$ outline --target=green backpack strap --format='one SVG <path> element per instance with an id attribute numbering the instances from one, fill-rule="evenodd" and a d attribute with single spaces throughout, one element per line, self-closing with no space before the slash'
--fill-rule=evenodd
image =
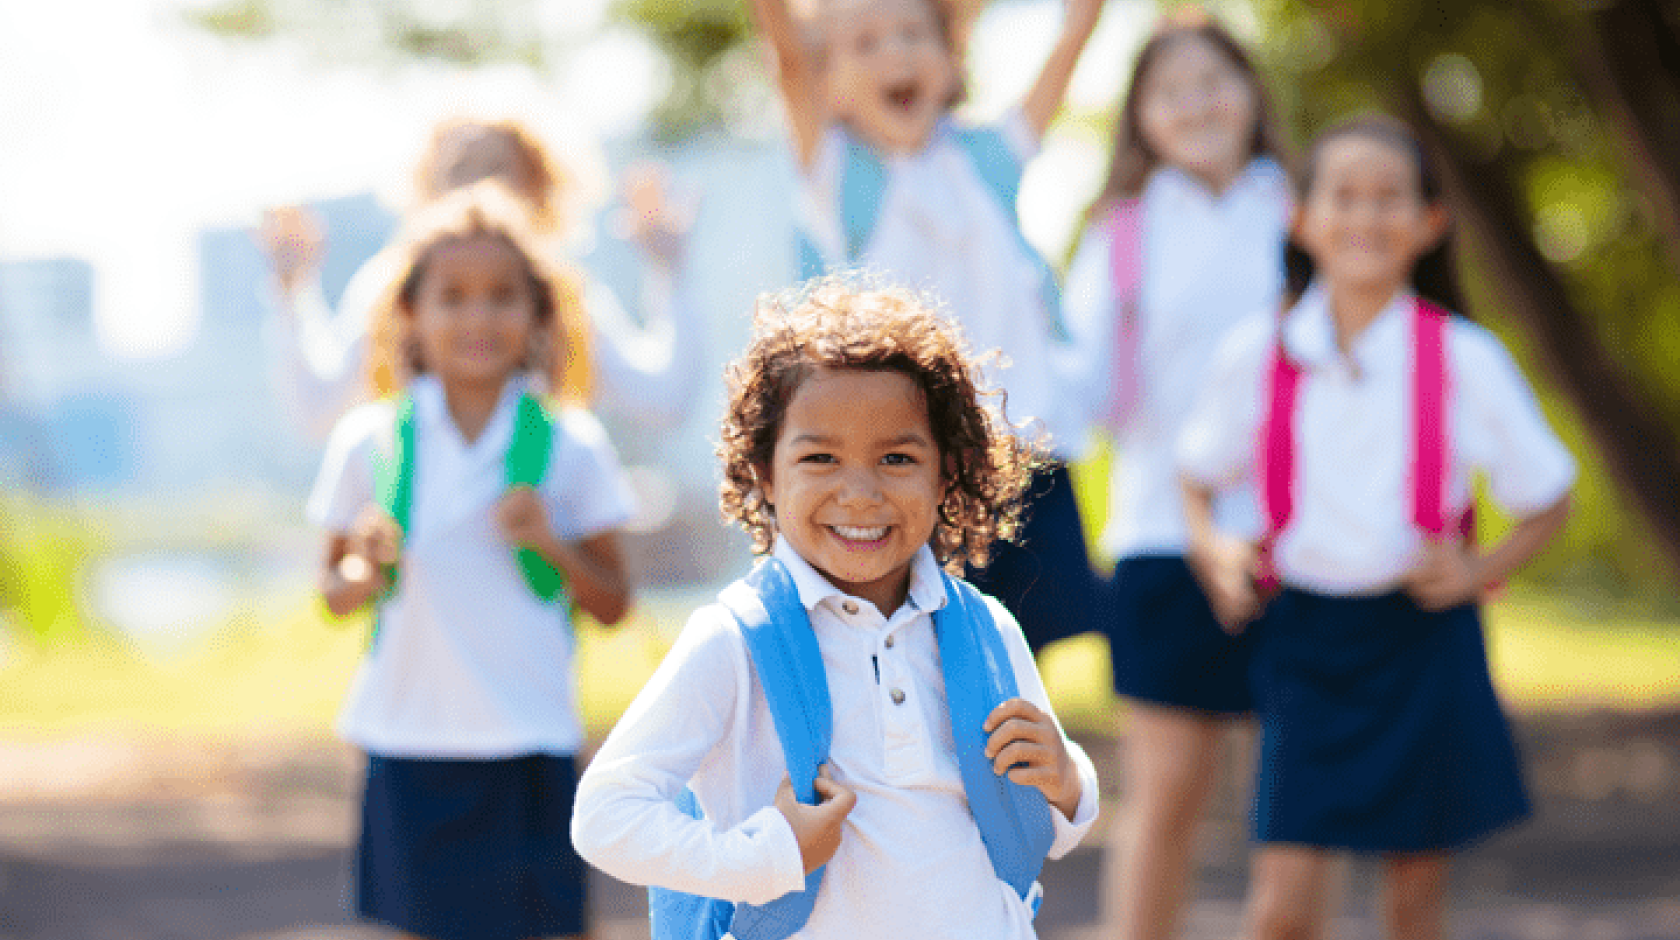
<path id="1" fill-rule="evenodd" d="M 505 459 L 505 481 L 508 487 L 521 486 L 538 487 L 546 476 L 553 439 L 553 420 L 536 396 L 527 391 L 519 399 L 512 438 Z M 564 576 L 535 551 L 528 548 L 519 548 L 517 558 L 527 584 L 538 597 L 545 601 L 553 601 L 563 593 L 565 586 Z"/>
<path id="2" fill-rule="evenodd" d="M 395 428 L 390 451 L 373 453 L 374 489 L 377 501 L 406 536 L 412 514 L 416 445 L 416 421 L 413 397 L 405 394 L 395 399 Z M 553 439 L 553 420 L 536 396 L 526 391 L 518 402 L 515 424 L 504 462 L 506 486 L 539 487 L 546 476 Z M 532 549 L 519 548 L 516 557 L 527 585 L 542 601 L 553 601 L 565 591 L 565 577 Z M 395 591 L 399 573 L 395 565 L 386 567 L 388 589 L 378 600 L 382 604 Z"/>

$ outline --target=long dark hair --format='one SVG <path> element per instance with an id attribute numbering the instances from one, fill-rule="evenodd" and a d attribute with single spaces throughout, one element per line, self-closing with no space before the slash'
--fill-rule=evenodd
<path id="1" fill-rule="evenodd" d="M 1182 40 L 1194 38 L 1207 42 L 1228 61 L 1248 83 L 1255 97 L 1255 123 L 1249 143 L 1249 158 L 1269 155 L 1281 161 L 1282 151 L 1272 127 L 1267 92 L 1251 57 L 1226 28 L 1200 10 L 1187 6 L 1163 19 L 1136 55 L 1116 128 L 1111 159 L 1102 188 L 1083 216 L 1086 225 L 1097 219 L 1106 208 L 1121 199 L 1136 197 L 1161 159 L 1140 130 L 1144 80 L 1156 63 L 1170 47 Z"/>
<path id="2" fill-rule="evenodd" d="M 1348 136 L 1358 136 L 1388 144 L 1411 157 L 1418 171 L 1419 192 L 1426 205 L 1436 205 L 1444 200 L 1444 188 L 1435 160 L 1407 124 L 1386 115 L 1370 113 L 1343 119 L 1330 126 L 1315 139 L 1298 179 L 1298 205 L 1305 205 L 1316 179 L 1319 155 L 1328 142 Z M 1420 297 L 1468 319 L 1458 282 L 1451 230 L 1416 261 L 1410 280 L 1411 289 Z M 1307 289 L 1316 273 L 1316 263 L 1291 235 L 1285 247 L 1285 294 L 1288 306 L 1293 306 Z"/>

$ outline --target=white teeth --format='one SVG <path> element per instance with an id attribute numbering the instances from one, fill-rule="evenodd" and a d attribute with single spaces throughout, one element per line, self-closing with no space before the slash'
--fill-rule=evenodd
<path id="1" fill-rule="evenodd" d="M 862 527 L 840 526 L 830 526 L 837 534 L 846 539 L 854 541 L 874 541 L 886 537 L 888 526 L 868 527 Z"/>

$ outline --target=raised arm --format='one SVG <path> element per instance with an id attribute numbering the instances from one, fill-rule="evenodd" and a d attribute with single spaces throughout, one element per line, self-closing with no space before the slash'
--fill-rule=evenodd
<path id="1" fill-rule="evenodd" d="M 1021 104 L 1021 112 L 1035 138 L 1041 139 L 1064 99 L 1079 58 L 1099 19 L 1104 0 L 1067 0 L 1063 28 L 1057 42 L 1038 77 Z M 760 4 L 772 0 L 754 0 Z"/>
<path id="2" fill-rule="evenodd" d="M 819 66 L 794 20 L 786 0 L 749 0 L 751 12 L 758 29 L 769 43 L 778 85 L 783 98 L 796 158 L 802 170 L 809 168 L 816 155 L 822 131 L 827 119 Z"/>

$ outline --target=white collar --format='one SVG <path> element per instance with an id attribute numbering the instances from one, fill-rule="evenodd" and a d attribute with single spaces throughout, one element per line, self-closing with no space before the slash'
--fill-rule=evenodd
<path id="1" fill-rule="evenodd" d="M 504 383 L 489 421 L 477 439 L 469 446 L 473 449 L 489 444 L 496 444 L 498 449 L 504 449 L 511 436 L 515 406 L 521 395 L 533 384 L 528 373 L 520 372 L 514 374 Z M 448 410 L 445 392 L 441 382 L 435 375 L 424 373 L 411 380 L 407 390 L 414 401 L 417 424 L 429 428 L 445 427 L 460 440 L 460 432 Z"/>
<path id="2" fill-rule="evenodd" d="M 831 598 L 847 598 L 851 597 L 832 583 L 801 556 L 786 539 L 777 537 L 770 555 L 784 564 L 795 584 L 802 604 L 809 611 L 818 607 L 822 602 Z M 913 556 L 910 568 L 910 581 L 906 601 L 919 611 L 930 613 L 943 607 L 947 600 L 940 568 L 930 548 L 924 545 Z M 892 612 L 882 612 L 882 616 L 890 618 Z"/>
<path id="3" fill-rule="evenodd" d="M 1336 329 L 1329 310 L 1328 293 L 1315 281 L 1285 316 L 1282 328 L 1285 348 L 1292 359 L 1309 368 L 1323 368 L 1334 364 L 1342 359 L 1336 340 Z M 1354 341 L 1350 357 L 1354 366 L 1363 372 L 1378 366 L 1387 359 L 1384 349 L 1397 344 L 1404 345 L 1408 319 L 1405 314 L 1415 303 L 1415 295 L 1408 289 L 1402 288 L 1389 301 L 1377 316 Z"/>
<path id="4" fill-rule="evenodd" d="M 1216 194 L 1199 178 L 1175 166 L 1162 164 L 1151 173 L 1145 185 L 1144 194 L 1156 191 L 1161 196 L 1192 200 L 1212 206 L 1224 206 L 1233 205 L 1253 195 L 1264 194 L 1270 199 L 1271 194 L 1280 189 L 1287 190 L 1287 177 L 1276 161 L 1266 155 L 1251 159 L 1240 171 L 1223 192 Z"/>

